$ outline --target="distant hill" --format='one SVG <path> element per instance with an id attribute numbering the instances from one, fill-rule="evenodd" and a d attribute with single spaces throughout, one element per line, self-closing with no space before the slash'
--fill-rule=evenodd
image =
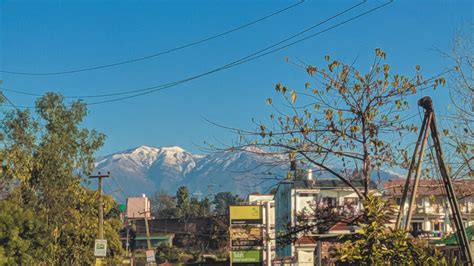
<path id="1" fill-rule="evenodd" d="M 243 196 L 252 192 L 267 192 L 281 179 L 285 177 L 288 170 L 288 164 L 282 164 L 278 157 L 259 156 L 258 150 L 237 151 L 233 152 L 227 151 L 200 155 L 192 154 L 179 147 L 155 147 L 141 146 L 136 148 L 123 151 L 97 158 L 95 171 L 111 172 L 111 178 L 104 181 L 104 193 L 112 194 L 117 200 L 122 201 L 127 197 L 144 194 L 151 195 L 155 192 L 161 190 L 173 194 L 180 185 L 188 186 L 190 192 L 197 196 L 215 193 L 223 191 L 230 191 Z M 397 173 L 381 172 L 381 180 L 400 178 Z M 329 178 L 327 174 L 315 171 L 317 178 Z M 374 175 L 374 181 L 378 177 Z"/>

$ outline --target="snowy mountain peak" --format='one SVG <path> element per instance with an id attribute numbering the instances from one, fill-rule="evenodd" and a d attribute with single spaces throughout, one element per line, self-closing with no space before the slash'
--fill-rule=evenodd
<path id="1" fill-rule="evenodd" d="M 253 191 L 268 192 L 278 181 L 275 177 L 286 176 L 288 166 L 284 158 L 278 155 L 268 156 L 260 156 L 261 150 L 254 147 L 249 147 L 243 150 L 225 151 L 211 153 L 204 155 L 195 155 L 177 146 L 167 147 L 151 147 L 142 145 L 136 148 L 97 158 L 95 171 L 105 172 L 110 171 L 115 182 L 110 182 L 106 185 L 112 191 L 122 191 L 112 196 L 120 200 L 127 197 L 144 193 L 151 195 L 158 191 L 165 191 L 173 195 L 177 188 L 183 185 L 188 186 L 191 192 L 196 191 L 207 191 L 207 193 L 213 193 L 221 191 L 230 191 L 242 195 Z M 318 171 L 319 173 L 314 173 L 319 178 L 330 177 L 329 173 Z M 396 173 L 383 172 L 382 180 L 395 176 Z M 113 185 L 117 183 L 117 189 Z"/>

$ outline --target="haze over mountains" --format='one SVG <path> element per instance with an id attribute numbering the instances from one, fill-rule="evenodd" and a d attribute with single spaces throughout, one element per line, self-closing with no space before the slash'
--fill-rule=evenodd
<path id="1" fill-rule="evenodd" d="M 289 166 L 280 162 L 278 158 L 258 155 L 254 149 L 249 152 L 243 151 L 230 151 L 211 153 L 204 155 L 193 154 L 177 146 L 157 148 L 157 147 L 140 146 L 136 148 L 123 151 L 97 158 L 95 171 L 105 172 L 111 171 L 111 178 L 104 180 L 104 192 L 113 195 L 117 200 L 122 201 L 127 197 L 145 194 L 150 196 L 157 191 L 165 191 L 173 195 L 177 188 L 183 185 L 188 186 L 190 192 L 197 196 L 215 193 L 223 191 L 230 191 L 236 194 L 245 195 L 251 192 L 268 192 L 278 181 L 275 177 L 281 178 L 285 177 Z M 382 179 L 397 178 L 397 174 L 384 172 Z"/>

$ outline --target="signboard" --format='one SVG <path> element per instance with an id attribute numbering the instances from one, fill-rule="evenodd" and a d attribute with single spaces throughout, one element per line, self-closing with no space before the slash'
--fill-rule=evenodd
<path id="1" fill-rule="evenodd" d="M 99 257 L 104 257 L 106 256 L 107 246 L 107 240 L 102 240 L 96 239 L 95 242 L 94 252 L 94 256 Z"/>
<path id="2" fill-rule="evenodd" d="M 155 254 L 154 250 L 146 250 L 146 258 L 147 262 L 155 262 Z"/>
<path id="3" fill-rule="evenodd" d="M 230 230 L 230 237 L 232 244 L 232 246 L 263 246 L 263 231 L 261 227 L 231 227 Z"/>
<path id="4" fill-rule="evenodd" d="M 248 263 L 261 262 L 262 260 L 262 251 L 260 250 L 235 250 L 231 252 L 232 260 L 233 263 Z"/>
<path id="5" fill-rule="evenodd" d="M 263 223 L 262 214 L 262 206 L 256 205 L 243 205 L 241 206 L 230 206 L 230 218 L 231 224 L 261 224 Z"/>
<path id="6" fill-rule="evenodd" d="M 103 258 L 96 258 L 95 261 L 95 266 L 106 266 L 107 264 L 105 259 Z"/>
<path id="7" fill-rule="evenodd" d="M 262 239 L 258 240 L 239 239 L 238 239 L 233 239 L 235 240 L 231 240 L 232 246 L 237 247 L 259 247 L 263 246 L 263 241 Z"/>

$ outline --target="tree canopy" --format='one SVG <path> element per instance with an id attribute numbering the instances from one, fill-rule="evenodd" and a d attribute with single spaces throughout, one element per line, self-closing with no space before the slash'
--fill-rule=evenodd
<path id="1" fill-rule="evenodd" d="M 94 260 L 93 251 L 94 241 L 97 237 L 98 207 L 98 193 L 84 187 L 82 183 L 87 182 L 84 178 L 93 168 L 94 152 L 104 144 L 105 134 L 79 127 L 87 113 L 86 105 L 80 102 L 74 102 L 68 106 L 64 104 L 62 95 L 49 93 L 35 101 L 35 114 L 27 110 L 14 110 L 5 113 L 1 129 L 1 138 L 2 142 L 1 153 L 5 169 L 1 177 L 3 182 L 14 188 L 10 196 L 1 203 L 12 208 L 0 208 L 0 217 L 11 216 L 5 222 L 0 234 L 2 241 L 4 260 L 20 259 L 22 264 L 45 264 L 49 265 L 70 264 L 91 264 Z M 108 251 L 112 260 L 121 257 L 122 250 L 118 232 L 122 225 L 120 221 L 112 215 L 104 221 L 105 236 L 108 241 Z M 104 213 L 108 213 L 115 205 L 111 197 L 105 197 Z M 9 238 L 13 234 L 16 238 Z"/>
<path id="2" fill-rule="evenodd" d="M 417 92 L 444 85 L 445 81 L 444 77 L 435 77 L 425 80 L 422 75 L 420 66 L 415 66 L 412 77 L 392 73 L 390 65 L 386 63 L 386 53 L 380 49 L 376 49 L 373 63 L 367 73 L 362 73 L 351 64 L 325 57 L 326 67 L 320 67 L 289 61 L 305 71 L 310 79 L 299 89 L 291 89 L 280 83 L 276 84 L 275 90 L 281 97 L 281 101 L 275 101 L 269 97 L 266 102 L 276 111 L 270 115 L 268 123 L 257 123 L 257 130 L 234 129 L 240 136 L 239 143 L 230 149 L 246 149 L 250 146 L 262 148 L 256 152 L 263 155 L 276 155 L 287 157 L 290 162 L 300 161 L 306 167 L 323 171 L 333 177 L 338 178 L 353 189 L 361 198 L 369 194 L 372 174 L 385 167 L 408 167 L 408 151 L 403 140 L 408 133 L 417 131 L 419 127 L 410 123 L 415 115 L 407 115 L 409 97 L 414 96 Z M 354 179 L 362 180 L 365 188 L 361 191 L 351 184 Z"/>

